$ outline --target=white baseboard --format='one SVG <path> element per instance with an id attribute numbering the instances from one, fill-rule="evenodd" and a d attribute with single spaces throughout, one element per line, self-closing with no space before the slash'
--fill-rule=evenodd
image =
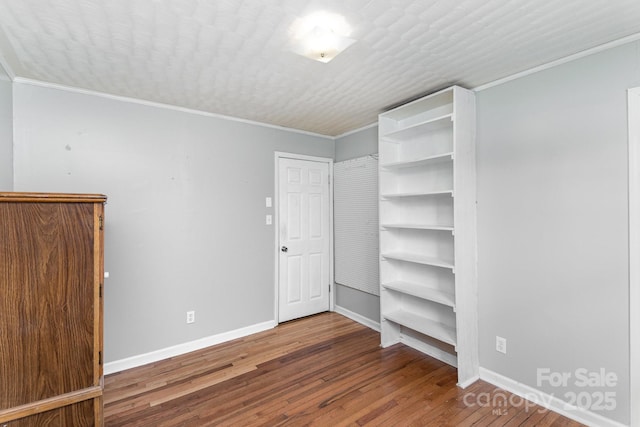
<path id="1" fill-rule="evenodd" d="M 334 307 L 334 312 L 335 312 L 353 320 L 378 332 L 380 332 L 380 323 L 370 319 L 352 311 L 340 306 L 336 305 Z"/>
<path id="2" fill-rule="evenodd" d="M 271 329 L 278 325 L 275 320 L 265 322 L 207 337 L 181 344 L 111 362 L 105 363 L 104 368 L 104 374 L 106 375 L 126 370 L 190 352 L 250 335 L 256 333 Z"/>
<path id="3" fill-rule="evenodd" d="M 458 382 L 457 386 L 463 389 L 464 389 L 473 384 L 481 378 L 479 377 L 481 376 L 477 375 L 464 382 Z"/>
<path id="4" fill-rule="evenodd" d="M 487 369 L 480 367 L 480 379 L 492 384 L 504 390 L 535 403 L 545 408 L 553 411 L 573 420 L 589 426 L 598 427 L 626 427 L 625 425 L 590 411 L 570 405 L 566 402 L 551 395 Z"/>

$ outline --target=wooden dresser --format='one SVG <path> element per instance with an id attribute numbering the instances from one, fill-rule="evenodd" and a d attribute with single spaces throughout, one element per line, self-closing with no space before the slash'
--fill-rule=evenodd
<path id="1" fill-rule="evenodd" d="M 103 426 L 102 394 L 103 390 L 102 350 L 103 346 L 102 294 L 103 272 L 103 215 L 106 196 L 99 195 L 25 193 L 0 193 L 0 427 L 29 426 Z"/>

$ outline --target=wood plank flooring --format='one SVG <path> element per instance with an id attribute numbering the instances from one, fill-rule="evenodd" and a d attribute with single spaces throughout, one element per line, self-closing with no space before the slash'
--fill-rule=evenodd
<path id="1" fill-rule="evenodd" d="M 335 313 L 326 313 L 278 325 L 272 330 L 105 377 L 105 423 L 107 427 L 128 426 L 301 426 L 306 425 L 329 426 L 575 426 L 582 425 L 522 400 L 480 380 L 463 391 L 456 386 L 456 369 L 401 344 L 384 349 L 380 348 L 378 333 Z"/>

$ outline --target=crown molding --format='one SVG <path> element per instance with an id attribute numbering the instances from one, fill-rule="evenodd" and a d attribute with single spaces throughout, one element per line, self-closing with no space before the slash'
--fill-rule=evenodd
<path id="1" fill-rule="evenodd" d="M 23 84 L 64 91 L 93 96 L 152 107 L 172 110 L 185 113 L 220 119 L 285 131 L 326 139 L 333 141 L 333 137 L 317 133 L 281 126 L 230 116 L 194 109 L 135 98 L 111 94 L 103 92 L 37 80 L 19 77 L 15 77 L 14 83 Z"/>
<path id="2" fill-rule="evenodd" d="M 606 50 L 635 41 L 640 40 L 640 33 L 636 33 L 626 37 L 602 44 L 580 52 L 529 69 L 470 89 L 476 92 L 482 91 L 508 82 L 532 74 L 548 69 Z"/>

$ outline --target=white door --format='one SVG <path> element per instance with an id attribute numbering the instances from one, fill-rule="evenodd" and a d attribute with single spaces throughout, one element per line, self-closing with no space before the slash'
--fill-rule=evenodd
<path id="1" fill-rule="evenodd" d="M 281 322 L 329 310 L 330 263 L 329 178 L 329 167 L 327 163 L 296 159 L 280 158 L 278 163 L 279 175 L 278 211 L 279 225 L 279 275 L 278 320 Z"/>

